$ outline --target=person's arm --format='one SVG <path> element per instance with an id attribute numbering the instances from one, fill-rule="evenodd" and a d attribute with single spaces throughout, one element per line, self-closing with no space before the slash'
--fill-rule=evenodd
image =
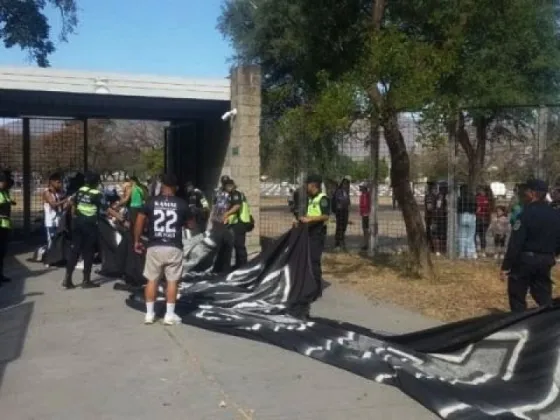
<path id="1" fill-rule="evenodd" d="M 121 199 L 115 203 L 114 207 L 121 207 L 126 205 L 129 201 L 131 197 L 132 187 L 131 183 L 126 183 L 123 189 L 123 195 Z"/>
<path id="2" fill-rule="evenodd" d="M 526 221 L 528 220 L 526 213 L 522 213 L 520 217 L 514 222 L 511 235 L 501 268 L 502 272 L 507 273 L 510 271 L 514 263 L 518 260 L 522 250 L 522 248 L 527 236 L 527 225 Z"/>
<path id="3" fill-rule="evenodd" d="M 198 193 L 199 198 L 199 202 L 201 207 L 205 213 L 208 213 L 209 211 L 210 210 L 208 201 L 205 196 L 200 190 Z"/>
<path id="4" fill-rule="evenodd" d="M 53 194 L 50 194 L 46 189 L 43 193 L 43 201 L 48 204 L 49 204 L 52 209 L 55 210 L 60 206 L 66 204 L 68 200 L 67 198 L 57 201 L 54 198 Z"/>
<path id="5" fill-rule="evenodd" d="M 223 218 L 225 223 L 229 217 L 235 214 L 240 210 L 242 202 L 242 194 L 237 191 L 232 191 L 230 194 L 230 200 L 231 208 L 225 213 Z"/>
<path id="6" fill-rule="evenodd" d="M 143 210 L 139 211 L 136 217 L 135 222 L 133 229 L 134 243 L 139 245 L 141 237 L 144 230 L 145 223 L 147 218 L 146 214 L 145 209 L 141 209 Z"/>

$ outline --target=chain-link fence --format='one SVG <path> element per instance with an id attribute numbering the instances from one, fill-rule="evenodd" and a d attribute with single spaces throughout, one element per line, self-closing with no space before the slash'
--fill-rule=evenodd
<path id="1" fill-rule="evenodd" d="M 79 172 L 89 169 L 99 172 L 106 188 L 120 192 L 122 183 L 126 174 L 135 174 L 143 181 L 152 173 L 162 172 L 164 159 L 163 144 L 165 123 L 142 121 L 89 120 L 28 118 L 18 119 L 0 118 L 0 146 L 2 150 L 0 157 L 0 170 L 10 171 L 14 183 L 10 191 L 11 198 L 17 203 L 12 208 L 12 216 L 14 228 L 14 238 L 18 239 L 43 231 L 44 205 L 43 193 L 48 186 L 49 176 L 55 173 L 61 174 L 66 187 L 70 178 Z"/>
<path id="2" fill-rule="evenodd" d="M 84 122 L 70 119 L 38 119 L 0 119 L 0 146 L 2 150 L 0 161 L 0 167 L 11 172 L 14 184 L 10 192 L 11 197 L 16 203 L 12 208 L 12 217 L 16 236 L 20 236 L 23 229 L 29 233 L 38 230 L 42 221 L 43 207 L 43 192 L 47 186 L 49 177 L 54 171 L 63 173 L 69 170 L 83 170 L 84 164 L 85 149 Z M 28 138 L 28 143 L 23 139 Z"/>
<path id="3" fill-rule="evenodd" d="M 515 108 L 489 112 L 476 110 L 462 113 L 452 128 L 419 113 L 401 113 L 398 125 L 410 159 L 410 186 L 426 227 L 428 245 L 434 253 L 456 257 L 500 257 L 503 252 L 513 218 L 518 210 L 517 185 L 532 177 L 544 178 L 552 186 L 560 181 L 560 108 L 543 107 L 539 108 Z M 280 132 L 269 129 L 275 126 L 275 121 L 264 120 L 262 130 L 271 130 L 262 134 L 263 149 L 261 187 L 261 237 L 276 237 L 289 228 L 293 219 L 294 198 L 303 175 L 313 172 L 323 176 L 325 191 L 331 198 L 334 215 L 329 222 L 327 248 L 344 247 L 357 250 L 373 242 L 376 252 L 404 252 L 407 248 L 407 233 L 399 203 L 394 197 L 391 185 L 391 157 L 381 128 L 379 132 L 378 158 L 375 152 L 375 135 L 371 134 L 369 120 L 357 120 L 346 133 L 318 147 L 302 138 L 297 147 L 284 140 Z M 350 180 L 348 192 L 350 200 L 347 219 L 335 193 L 344 177 Z M 367 228 L 376 226 L 372 236 Z"/>

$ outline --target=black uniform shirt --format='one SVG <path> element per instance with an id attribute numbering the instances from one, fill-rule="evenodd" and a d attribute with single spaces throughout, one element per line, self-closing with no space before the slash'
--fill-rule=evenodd
<path id="1" fill-rule="evenodd" d="M 241 205 L 243 201 L 243 196 L 241 192 L 237 190 L 234 190 L 230 192 L 229 197 L 229 209 L 237 205 Z"/>
<path id="2" fill-rule="evenodd" d="M 146 203 L 142 211 L 147 216 L 149 225 L 148 228 L 148 247 L 155 246 L 172 246 L 183 249 L 182 236 L 183 238 L 182 229 L 185 225 L 189 216 L 188 206 L 185 200 L 175 196 L 165 196 L 161 195 L 159 196 L 151 197 Z"/>
<path id="3" fill-rule="evenodd" d="M 560 212 L 555 210 L 545 202 L 534 202 L 525 206 L 518 220 L 514 223 L 506 254 L 502 266 L 502 270 L 507 271 L 511 269 L 520 259 L 521 253 L 526 252 L 532 252 L 536 254 L 547 254 L 552 256 L 560 254 Z"/>
<path id="4" fill-rule="evenodd" d="M 201 209 L 204 207 L 202 202 L 204 198 L 204 196 L 200 190 L 196 189 L 193 189 L 195 190 L 185 192 L 187 193 L 185 197 L 188 204 L 191 208 Z"/>
<path id="5" fill-rule="evenodd" d="M 95 188 L 89 188 L 84 190 L 80 189 L 71 197 L 75 207 L 76 222 L 97 223 L 100 213 L 107 210 L 108 204 L 103 198 L 103 194 Z M 85 214 L 80 210 L 82 205 L 89 206 L 94 206 L 96 210 L 94 215 Z"/>

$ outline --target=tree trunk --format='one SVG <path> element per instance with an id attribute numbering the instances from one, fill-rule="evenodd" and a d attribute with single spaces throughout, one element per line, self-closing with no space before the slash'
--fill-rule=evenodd
<path id="1" fill-rule="evenodd" d="M 415 199 L 410 180 L 410 162 L 404 139 L 398 127 L 398 118 L 396 112 L 391 112 L 382 122 L 386 142 L 390 152 L 391 158 L 391 181 L 393 188 L 393 192 L 400 206 L 405 224 L 409 249 L 411 257 L 411 270 L 416 274 L 422 276 L 433 276 L 433 266 L 427 241 L 426 233 L 419 207 Z"/>
<path id="2" fill-rule="evenodd" d="M 476 143 L 474 146 L 465 127 L 465 116 L 461 111 L 459 114 L 459 121 L 457 139 L 466 155 L 468 164 L 468 172 L 467 183 L 470 190 L 474 191 L 479 184 L 481 183 L 485 157 L 486 152 L 488 119 L 484 117 L 479 117 L 475 118 L 474 123 L 476 130 Z"/>

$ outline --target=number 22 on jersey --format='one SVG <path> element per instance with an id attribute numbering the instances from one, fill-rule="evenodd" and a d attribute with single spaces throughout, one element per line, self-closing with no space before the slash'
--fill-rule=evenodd
<path id="1" fill-rule="evenodd" d="M 153 221 L 154 232 L 157 236 L 168 237 L 176 234 L 176 225 L 178 218 L 177 211 L 173 209 L 155 209 L 153 213 L 154 213 L 154 223 Z"/>

